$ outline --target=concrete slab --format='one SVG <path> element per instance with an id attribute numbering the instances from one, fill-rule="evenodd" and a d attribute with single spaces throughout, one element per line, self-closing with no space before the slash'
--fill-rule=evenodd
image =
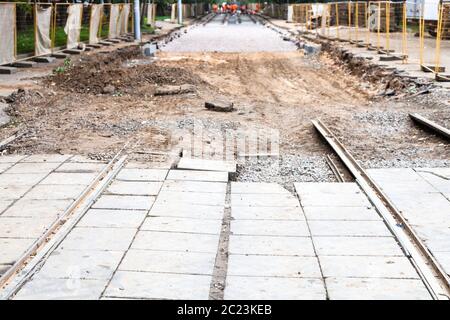
<path id="1" fill-rule="evenodd" d="M 124 195 L 141 195 L 154 196 L 158 195 L 160 188 L 161 190 L 162 182 L 155 182 L 133 181 L 118 181 L 116 180 L 108 187 L 106 192 L 111 194 Z"/>
<path id="2" fill-rule="evenodd" d="M 450 274 L 450 248 L 448 252 L 434 252 L 433 254 L 435 258 L 436 258 L 438 262 L 449 276 Z"/>
<path id="3" fill-rule="evenodd" d="M 14 174 L 2 173 L 0 176 L 0 187 L 3 186 L 3 187 L 8 186 L 32 186 L 36 184 L 41 180 L 47 175 L 47 173 L 43 173 L 23 174 Z"/>
<path id="4" fill-rule="evenodd" d="M 85 163 L 102 163 L 106 165 L 106 163 L 102 162 L 97 160 L 91 159 L 88 157 L 80 155 L 75 155 L 69 159 L 68 162 Z"/>
<path id="5" fill-rule="evenodd" d="M 0 163 L 16 163 L 23 159 L 27 157 L 26 155 L 2 155 L 4 156 L 0 156 Z"/>
<path id="6" fill-rule="evenodd" d="M 32 68 L 36 66 L 37 65 L 36 62 L 32 61 L 27 61 L 23 60 L 25 61 L 17 61 L 11 64 L 13 65 L 10 66 L 17 68 Z"/>
<path id="7" fill-rule="evenodd" d="M 256 194 L 260 193 L 265 194 L 275 194 L 279 193 L 284 194 L 290 193 L 280 185 L 276 183 L 269 183 L 259 182 L 255 183 L 245 182 L 231 182 L 231 193 L 236 194 L 256 193 Z"/>
<path id="8" fill-rule="evenodd" d="M 51 56 L 56 58 L 57 59 L 65 59 L 69 57 L 70 55 L 65 53 L 59 52 L 55 53 L 54 52 Z"/>
<path id="9" fill-rule="evenodd" d="M 304 207 L 303 209 L 306 216 L 308 220 L 340 220 L 377 221 L 382 220 L 381 218 L 373 207 Z"/>
<path id="10" fill-rule="evenodd" d="M 18 199 L 21 197 L 33 187 L 31 186 L 19 186 L 12 185 L 8 186 L 0 186 L 0 199 L 3 200 L 11 200 Z"/>
<path id="11" fill-rule="evenodd" d="M 46 162 L 54 162 L 61 163 L 67 160 L 71 157 L 71 155 L 51 154 L 38 154 L 36 155 L 31 155 L 21 161 L 24 162 L 39 162 L 37 163 Z"/>
<path id="12" fill-rule="evenodd" d="M 147 217 L 139 230 L 156 231 L 177 232 L 199 233 L 206 234 L 215 234 L 219 235 L 221 230 L 222 220 L 206 220 L 185 218 L 175 217 Z"/>
<path id="13" fill-rule="evenodd" d="M 108 195 L 102 195 L 91 208 L 104 209 L 115 209 L 138 210 L 149 210 L 156 198 L 152 196 L 130 196 Z"/>
<path id="14" fill-rule="evenodd" d="M 13 217 L 8 217 L 0 216 L 0 238 L 31 238 L 35 239 L 42 235 L 43 233 L 55 220 L 54 218 L 44 217 L 37 219 L 33 218 Z"/>
<path id="15" fill-rule="evenodd" d="M 430 184 L 438 191 L 442 193 L 450 193 L 450 179 L 438 176 L 436 174 L 427 172 L 418 172 L 419 175 Z"/>
<path id="16" fill-rule="evenodd" d="M 216 253 L 218 249 L 219 235 L 185 233 L 165 232 L 143 231 L 137 233 L 136 237 L 131 246 L 132 249 L 157 250 L 191 252 L 195 252 Z"/>
<path id="17" fill-rule="evenodd" d="M 334 300 L 419 300 L 427 300 L 432 299 L 422 281 L 418 279 L 397 279 L 375 278 L 364 278 L 360 279 L 356 278 L 325 278 L 329 299 Z"/>
<path id="18" fill-rule="evenodd" d="M 66 199 L 77 199 L 86 188 L 86 185 L 43 185 L 39 184 L 29 191 L 23 198 L 29 200 L 39 200 L 39 199 L 43 200 Z"/>
<path id="19" fill-rule="evenodd" d="M 285 278 L 263 277 L 250 277 L 228 276 L 226 280 L 226 285 L 224 295 L 224 300 L 326 300 L 326 293 L 323 281 L 319 279 Z"/>
<path id="20" fill-rule="evenodd" d="M 167 176 L 168 170 L 162 169 L 141 169 L 129 168 L 125 167 L 125 168 L 121 170 L 118 174 L 116 178 L 117 180 L 130 181 L 164 181 L 166 176 Z"/>
<path id="21" fill-rule="evenodd" d="M 36 278 L 24 285 L 14 298 L 16 300 L 94 300 L 99 299 L 102 292 L 107 284 L 107 280 L 95 280 L 73 279 L 60 279 Z"/>
<path id="22" fill-rule="evenodd" d="M 294 220 L 290 221 L 278 220 L 232 220 L 230 228 L 231 232 L 236 235 L 253 235 L 276 236 L 290 236 L 297 237 L 302 236 L 306 237 L 311 236 L 307 225 L 305 221 L 298 221 Z"/>
<path id="23" fill-rule="evenodd" d="M 351 195 L 355 194 L 362 193 L 361 189 L 359 187 L 356 183 L 352 182 L 343 183 L 331 182 L 295 182 L 294 184 L 297 194 L 301 195 L 312 194 L 337 194 L 335 193 Z"/>
<path id="24" fill-rule="evenodd" d="M 67 236 L 60 246 L 60 249 L 79 250 L 99 250 L 122 251 L 126 251 L 129 247 L 137 230 L 133 228 L 97 228 L 75 227 Z"/>
<path id="25" fill-rule="evenodd" d="M 300 256 L 315 256 L 315 254 L 311 238 L 305 237 L 290 237 L 268 236 L 247 236 L 231 235 L 229 242 L 229 253 L 232 254 L 259 255 L 277 255 Z"/>
<path id="26" fill-rule="evenodd" d="M 2 173 L 6 171 L 8 169 L 13 166 L 13 163 L 0 163 L 0 173 Z"/>
<path id="27" fill-rule="evenodd" d="M 166 274 L 143 272 L 119 271 L 115 274 L 104 294 L 105 297 L 129 298 L 142 299 L 185 299 L 208 300 L 209 294 L 211 280 L 211 276 L 205 275 L 171 274 Z"/>
<path id="28" fill-rule="evenodd" d="M 0 215 L 1 215 L 3 211 L 7 209 L 14 201 L 15 200 L 0 200 Z"/>
<path id="29" fill-rule="evenodd" d="M 269 277 L 312 278 L 321 278 L 321 273 L 318 261 L 316 257 L 305 257 L 283 256 L 257 255 L 229 255 L 228 266 L 228 276 L 252 276 Z"/>
<path id="30" fill-rule="evenodd" d="M 372 278 L 401 278 L 418 279 L 419 277 L 409 260 L 405 257 L 401 257 L 365 256 L 320 256 L 320 263 L 324 277 Z"/>
<path id="31" fill-rule="evenodd" d="M 5 238 L 0 238 L 0 264 L 7 264 L 11 265 L 15 263 L 22 254 L 32 245 L 35 240 L 33 239 L 9 238 L 11 239 Z"/>
<path id="32" fill-rule="evenodd" d="M 80 250 L 55 250 L 49 257 L 37 275 L 41 278 L 87 279 L 109 280 L 119 264 L 125 252 L 117 251 Z"/>
<path id="33" fill-rule="evenodd" d="M 213 171 L 225 172 L 232 173 L 236 172 L 236 161 L 230 161 L 212 160 L 206 159 L 186 158 L 182 157 L 179 162 L 177 166 L 178 169 L 190 170 Z"/>
<path id="34" fill-rule="evenodd" d="M 0 66 L 0 74 L 14 74 L 18 72 L 17 68 L 13 67 L 4 66 Z"/>
<path id="35" fill-rule="evenodd" d="M 106 164 L 100 163 L 83 163 L 71 162 L 67 162 L 63 164 L 55 171 L 60 172 L 67 172 L 80 173 L 99 172 L 103 170 L 105 168 Z"/>
<path id="36" fill-rule="evenodd" d="M 126 254 L 118 269 L 124 271 L 136 271 L 153 272 L 168 273 L 187 274 L 208 275 L 212 275 L 214 267 L 216 254 L 212 253 L 177 252 L 163 251 L 135 250 L 131 249 Z"/>
<path id="37" fill-rule="evenodd" d="M 392 235 L 386 226 L 383 221 L 328 221 L 323 220 L 319 221 L 309 221 L 309 225 L 311 232 L 312 236 L 370 236 L 387 237 L 391 237 Z"/>
<path id="38" fill-rule="evenodd" d="M 450 168 L 417 168 L 413 170 L 419 173 L 424 172 L 429 172 L 434 174 L 438 176 L 444 177 L 448 179 L 450 179 Z"/>
<path id="39" fill-rule="evenodd" d="M 35 57 L 34 56 L 33 61 L 40 63 L 50 63 L 54 62 L 56 58 L 55 57 L 45 56 L 38 56 L 40 57 Z"/>
<path id="40" fill-rule="evenodd" d="M 217 206 L 225 206 L 225 194 L 219 193 L 214 193 L 192 192 L 179 192 L 165 191 L 160 193 L 158 197 L 156 202 L 160 204 L 167 203 L 192 204 L 206 205 Z"/>
<path id="41" fill-rule="evenodd" d="M 215 182 L 193 181 L 176 181 L 168 180 L 164 182 L 162 189 L 164 191 L 192 192 L 217 193 L 221 193 L 225 194 L 226 192 L 227 184 L 223 182 Z"/>
<path id="42" fill-rule="evenodd" d="M 27 217 L 31 218 L 33 217 L 37 218 L 42 217 L 51 217 L 55 218 L 63 213 L 69 206 L 72 202 L 74 201 L 70 199 L 66 200 L 36 200 L 20 199 L 15 202 L 13 206 L 12 206 L 2 214 L 2 216 L 17 217 Z"/>
<path id="43" fill-rule="evenodd" d="M 61 164 L 59 163 L 50 163 L 45 162 L 41 163 L 18 163 L 11 167 L 7 172 L 8 173 L 26 174 L 33 173 L 49 173 L 55 169 Z"/>
<path id="44" fill-rule="evenodd" d="M 231 194 L 231 203 L 233 207 L 239 206 L 262 207 L 266 206 L 271 207 L 299 207 L 299 202 L 295 197 L 290 194 Z"/>
<path id="45" fill-rule="evenodd" d="M 146 210 L 120 210 L 98 209 L 90 209 L 82 218 L 77 225 L 79 227 L 88 227 L 111 228 L 138 228 L 144 220 L 146 216 L 147 212 Z"/>
<path id="46" fill-rule="evenodd" d="M 67 184 L 65 185 L 71 184 L 84 185 L 88 185 L 94 180 L 98 173 L 73 173 L 57 172 L 53 172 L 42 181 L 41 184 L 58 185 Z"/>
<path id="47" fill-rule="evenodd" d="M 178 180 L 197 181 L 201 181 L 224 182 L 228 182 L 228 172 L 218 172 L 210 171 L 212 172 L 204 171 L 182 170 L 170 170 L 167 177 L 167 180 Z"/>
<path id="48" fill-rule="evenodd" d="M 404 254 L 400 248 L 400 247 L 393 237 L 314 237 L 314 244 L 316 251 L 319 256 L 329 255 L 334 256 L 341 256 L 345 255 L 348 256 L 354 255 L 363 256 L 404 256 Z"/>
<path id="49" fill-rule="evenodd" d="M 198 219 L 211 219 L 215 220 L 223 218 L 224 206 L 195 205 L 189 204 L 178 204 L 174 203 L 170 204 L 156 202 L 153 206 L 149 214 L 151 216 L 183 217 L 187 218 Z"/>
<path id="50" fill-rule="evenodd" d="M 305 220 L 302 208 L 300 207 L 255 207 L 233 206 L 231 210 L 231 214 L 234 219 L 239 220 Z"/>

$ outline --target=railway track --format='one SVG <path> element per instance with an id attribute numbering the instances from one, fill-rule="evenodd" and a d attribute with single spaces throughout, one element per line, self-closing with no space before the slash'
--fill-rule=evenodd
<path id="1" fill-rule="evenodd" d="M 450 130 L 426 118 L 416 113 L 412 113 L 408 115 L 410 116 L 410 118 L 415 122 L 427 128 L 437 134 L 448 140 L 450 140 Z"/>
<path id="2" fill-rule="evenodd" d="M 321 120 L 313 120 L 312 122 L 316 130 L 333 150 L 340 160 L 350 173 L 380 214 L 388 227 L 397 239 L 406 255 L 414 266 L 433 298 L 437 300 L 448 300 L 450 297 L 450 278 L 436 260 L 420 238 L 400 212 L 395 207 L 380 188 L 359 164 L 346 148 L 326 125 Z"/>

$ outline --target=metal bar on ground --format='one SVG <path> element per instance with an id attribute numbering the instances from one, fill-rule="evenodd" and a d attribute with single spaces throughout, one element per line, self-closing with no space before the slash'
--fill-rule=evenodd
<path id="1" fill-rule="evenodd" d="M 426 118 L 416 113 L 410 113 L 409 116 L 410 116 L 412 120 L 425 126 L 442 136 L 447 139 L 450 140 L 450 130 Z"/>

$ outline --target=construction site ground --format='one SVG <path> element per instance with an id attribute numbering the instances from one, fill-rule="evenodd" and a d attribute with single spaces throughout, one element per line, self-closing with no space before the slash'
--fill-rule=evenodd
<path id="1" fill-rule="evenodd" d="M 12 120 L 0 129 L 0 141 L 16 133 L 21 135 L 4 149 L 0 161 L 0 254 L 0 275 L 8 270 L 58 216 L 70 206 L 117 153 L 125 147 L 127 161 L 82 217 L 16 293 L 15 298 L 158 299 L 427 299 L 431 297 L 421 278 L 371 203 L 351 177 L 342 185 L 327 164 L 327 155 L 337 158 L 316 132 L 310 120 L 320 119 L 329 126 L 363 167 L 368 169 L 418 229 L 446 271 L 450 273 L 449 242 L 450 187 L 448 172 L 450 165 L 450 144 L 413 123 L 408 113 L 418 113 L 450 128 L 450 96 L 447 89 L 428 81 L 416 86 L 406 85 L 399 80 L 387 82 L 383 77 L 364 79 L 347 64 L 325 51 L 310 55 L 298 49 L 297 42 L 264 25 L 265 19 L 242 16 L 241 22 L 217 16 L 206 24 L 196 21 L 158 41 L 159 50 L 155 57 L 145 57 L 137 44 L 121 44 L 70 57 L 70 62 L 39 66 L 13 75 L 0 75 L 0 92 L 5 95 L 6 113 Z M 224 169 L 208 170 L 204 162 L 185 172 L 177 163 L 187 157 L 238 162 L 236 172 Z M 252 150 L 251 144 L 262 136 L 275 139 L 280 149 Z M 231 151 L 232 158 L 226 158 L 227 151 L 223 144 L 227 134 L 245 142 Z M 205 102 L 233 104 L 232 112 L 219 112 L 205 108 Z M 432 202 L 439 213 L 432 219 L 423 218 Z M 160 93 L 176 86 L 188 88 L 171 94 Z M 401 170 L 400 182 L 390 184 Z M 409 185 L 418 189 L 404 194 Z M 56 66 L 63 66 L 63 70 L 55 73 Z M 175 30 L 165 25 L 165 33 Z"/>

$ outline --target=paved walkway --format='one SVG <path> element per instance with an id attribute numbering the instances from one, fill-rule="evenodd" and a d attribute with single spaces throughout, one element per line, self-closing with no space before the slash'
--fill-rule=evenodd
<path id="1" fill-rule="evenodd" d="M 425 243 L 428 248 L 441 265 L 448 275 L 450 272 L 450 168 L 403 168 L 399 169 L 372 169 L 368 171 L 372 177 L 380 186 L 397 208 L 409 222 L 418 235 Z"/>
<path id="2" fill-rule="evenodd" d="M 33 156 L 0 156 L 0 275 L 10 268 L 36 241 L 74 201 L 86 188 L 90 184 L 106 164 L 77 156 L 65 155 L 35 155 Z"/>

